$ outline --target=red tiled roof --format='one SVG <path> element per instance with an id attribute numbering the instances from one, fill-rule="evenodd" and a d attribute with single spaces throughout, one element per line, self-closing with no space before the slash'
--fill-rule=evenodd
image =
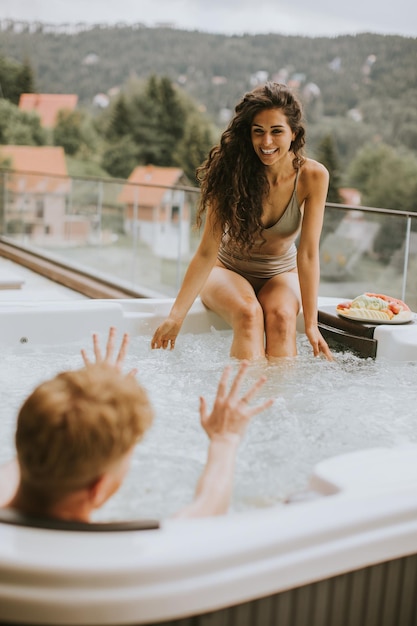
<path id="1" fill-rule="evenodd" d="M 0 156 L 9 159 L 11 163 L 10 166 L 15 173 L 20 175 L 18 179 L 23 180 L 22 174 L 25 174 L 25 190 L 51 191 L 60 188 L 65 190 L 68 186 L 69 182 L 64 150 L 59 146 L 30 146 L 0 145 Z M 49 178 L 48 179 L 47 175 L 56 175 Z M 26 174 L 27 173 L 33 173 L 34 175 Z"/>
<path id="2" fill-rule="evenodd" d="M 41 94 L 25 93 L 20 95 L 19 104 L 19 109 L 26 111 L 35 111 L 40 117 L 42 127 L 54 127 L 56 121 L 57 115 L 60 110 L 68 110 L 72 111 L 76 108 L 78 100 L 78 95 L 74 94 Z"/>
<path id="3" fill-rule="evenodd" d="M 138 196 L 137 201 L 140 206 L 148 206 L 152 207 L 160 204 L 166 192 L 165 188 L 151 186 L 149 187 L 143 185 L 161 185 L 167 187 L 172 187 L 179 183 L 184 174 L 182 169 L 173 167 L 163 167 L 150 165 L 144 166 L 137 166 L 130 175 L 128 179 L 128 183 L 135 183 L 135 185 L 125 185 L 118 197 L 119 202 L 130 204 L 134 203 L 136 185 L 141 185 L 137 192 Z"/>

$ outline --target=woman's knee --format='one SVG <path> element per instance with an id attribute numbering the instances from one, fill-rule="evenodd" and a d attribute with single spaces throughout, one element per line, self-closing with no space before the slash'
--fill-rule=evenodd
<path id="1" fill-rule="evenodd" d="M 264 314 L 260 304 L 256 297 L 251 298 L 242 298 L 236 305 L 233 315 L 234 323 L 240 326 L 247 328 L 257 326 L 260 324 L 264 325 Z"/>
<path id="2" fill-rule="evenodd" d="M 275 307 L 264 312 L 266 330 L 271 329 L 284 334 L 295 331 L 296 323 L 297 313 L 294 308 L 288 307 L 281 307 L 277 308 Z"/>

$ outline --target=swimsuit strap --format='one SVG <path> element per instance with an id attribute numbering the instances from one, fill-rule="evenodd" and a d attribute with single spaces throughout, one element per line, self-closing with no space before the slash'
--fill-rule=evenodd
<path id="1" fill-rule="evenodd" d="M 300 172 L 300 168 L 298 168 L 296 172 L 296 178 L 295 180 L 293 194 L 296 190 L 298 181 L 299 174 Z"/>

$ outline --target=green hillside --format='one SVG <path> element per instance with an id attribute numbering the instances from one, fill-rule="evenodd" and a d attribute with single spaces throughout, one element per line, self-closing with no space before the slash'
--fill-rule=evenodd
<path id="1" fill-rule="evenodd" d="M 237 101 L 257 83 L 270 79 L 288 83 L 298 92 L 305 106 L 308 154 L 321 160 L 331 168 L 334 186 L 356 186 L 361 189 L 363 202 L 406 209 L 414 206 L 417 157 L 417 38 L 365 33 L 360 35 L 314 38 L 273 34 L 232 36 L 139 25 L 56 26 L 43 24 L 26 24 L 3 20 L 0 24 L 0 80 L 6 86 L 10 66 L 20 77 L 15 86 L 33 79 L 34 90 L 43 93 L 76 93 L 79 97 L 79 108 L 86 117 L 75 120 L 83 137 L 76 156 L 95 161 L 109 173 L 119 177 L 132 166 L 130 161 L 182 165 L 192 181 L 194 169 L 204 157 L 210 144 L 208 123 L 217 136 L 225 126 Z M 150 142 L 143 138 L 158 131 L 158 121 L 151 120 L 155 107 L 144 102 L 138 107 L 134 89 L 154 76 L 166 78 L 189 99 L 184 102 L 188 117 L 186 127 L 182 128 L 183 142 L 170 151 L 170 163 L 142 154 Z M 43 142 L 35 126 L 23 134 L 18 120 L 13 123 L 13 141 L 35 143 Z M 111 124 L 122 120 L 120 111 L 127 108 L 132 130 L 120 132 L 115 139 L 111 134 Z M 5 128 L 0 143 L 10 142 L 10 128 Z M 108 100 L 115 106 L 102 109 L 98 103 L 98 94 L 102 102 Z M 2 109 L 13 120 L 17 115 L 4 105 Z M 363 166 L 375 175 L 364 179 Z M 159 136 L 160 144 L 168 145 L 164 137 Z M 94 133 L 88 119 L 95 120 Z M 23 67 L 20 74 L 12 65 Z M 150 106 L 150 114 L 141 115 Z M 4 87 L 0 95 L 7 98 Z M 190 114 L 193 108 L 200 116 Z"/>
<path id="2" fill-rule="evenodd" d="M 315 115 L 326 116 L 345 115 L 351 108 L 367 108 L 368 102 L 378 98 L 381 106 L 398 101 L 413 108 L 417 94 L 417 39 L 403 37 L 368 34 L 330 38 L 313 38 L 272 34 L 260 35 L 228 36 L 165 28 L 131 27 L 95 27 L 72 34 L 49 32 L 46 25 L 30 26 L 20 32 L 3 22 L 0 34 L 0 54 L 22 61 L 29 58 L 34 71 L 38 91 L 54 93 L 78 93 L 81 104 L 90 105 L 95 95 L 123 86 L 132 77 L 146 78 L 151 74 L 163 75 L 178 83 L 216 119 L 223 108 L 231 108 L 244 92 L 250 88 L 257 72 L 266 72 L 270 78 L 292 80 L 313 99 L 317 88 L 307 89 L 311 82 L 320 89 L 320 110 Z"/>

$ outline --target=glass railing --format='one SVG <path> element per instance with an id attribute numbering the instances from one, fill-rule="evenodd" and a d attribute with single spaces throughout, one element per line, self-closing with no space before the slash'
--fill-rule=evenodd
<path id="1" fill-rule="evenodd" d="M 366 207 L 339 205 L 327 203 L 320 247 L 320 266 L 321 270 L 320 295 L 335 295 L 350 299 L 364 292 L 374 292 L 388 294 L 406 301 L 413 310 L 417 310 L 417 213 Z"/>
<path id="2" fill-rule="evenodd" d="M 126 286 L 141 290 L 144 294 L 175 295 L 182 280 L 186 267 L 198 244 L 199 234 L 194 228 L 198 189 L 183 186 L 175 188 L 148 184 L 135 185 L 122 180 L 83 178 L 68 178 L 2 171 L 0 178 L 0 192 L 1 237 L 54 259 L 65 261 L 75 267 L 116 280 Z"/>
<path id="3" fill-rule="evenodd" d="M 5 240 L 75 267 L 130 287 L 147 295 L 174 296 L 177 292 L 189 262 L 197 247 L 200 235 L 194 227 L 199 190 L 192 187 L 143 184 L 137 185 L 122 180 L 49 176 L 31 173 L 16 173 L 3 168 L 0 172 L 0 236 Z M 366 291 L 386 293 L 407 301 L 413 310 L 417 310 L 417 213 L 327 203 L 320 248 L 321 279 L 319 295 L 332 295 L 343 298 L 352 298 Z"/>

